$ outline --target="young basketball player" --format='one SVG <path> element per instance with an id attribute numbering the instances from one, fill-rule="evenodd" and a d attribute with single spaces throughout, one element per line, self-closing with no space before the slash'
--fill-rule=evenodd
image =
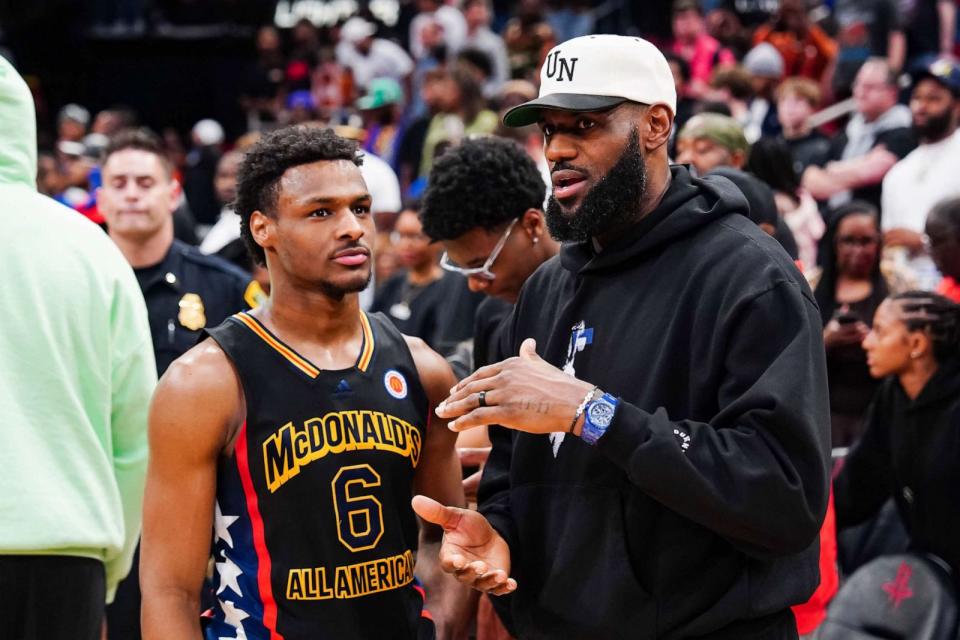
<path id="1" fill-rule="evenodd" d="M 212 545 L 216 605 L 203 624 L 205 637 L 267 640 L 319 638 L 433 638 L 432 612 L 441 631 L 461 624 L 455 610 L 464 593 L 436 567 L 436 550 L 424 550 L 417 564 L 418 522 L 409 504 L 415 488 L 443 502 L 463 503 L 454 435 L 430 411 L 456 382 L 446 362 L 419 340 L 404 337 L 382 316 L 362 313 L 357 296 L 370 279 L 373 232 L 370 196 L 357 165 L 362 161 L 354 144 L 321 129 L 292 127 L 268 135 L 248 153 L 239 173 L 237 208 L 248 247 L 271 274 L 271 301 L 254 312 L 237 314 L 209 332 L 209 337 L 172 365 L 158 387 L 151 410 L 149 465 L 142 544 L 143 625 L 145 639 L 201 638 L 198 598 Z M 415 571 L 426 583 L 428 607 Z"/>

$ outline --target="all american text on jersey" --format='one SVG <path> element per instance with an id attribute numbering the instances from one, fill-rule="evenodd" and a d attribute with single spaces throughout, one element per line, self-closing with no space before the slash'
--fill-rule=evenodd
<path id="1" fill-rule="evenodd" d="M 406 586 L 414 580 L 414 557 L 410 550 L 398 555 L 350 565 L 336 567 L 329 574 L 326 567 L 291 569 L 288 576 L 286 595 L 288 600 L 318 600 L 354 598 Z"/>

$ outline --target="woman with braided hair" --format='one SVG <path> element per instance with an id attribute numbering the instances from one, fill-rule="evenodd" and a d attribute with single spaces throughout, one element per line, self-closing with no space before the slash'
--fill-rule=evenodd
<path id="1" fill-rule="evenodd" d="M 954 578 L 960 585 L 960 477 L 960 307 L 941 295 L 913 290 L 887 298 L 877 310 L 872 328 L 863 343 L 872 377 L 884 379 L 871 406 L 864 436 L 848 457 L 834 484 L 837 530 L 863 522 L 876 513 L 888 498 L 893 498 L 914 549 L 939 556 L 952 567 Z"/>

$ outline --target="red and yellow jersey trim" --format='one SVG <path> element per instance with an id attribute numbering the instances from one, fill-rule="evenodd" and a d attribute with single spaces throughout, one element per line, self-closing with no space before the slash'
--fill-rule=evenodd
<path id="1" fill-rule="evenodd" d="M 243 313 L 237 313 L 233 317 L 243 323 L 270 346 L 276 350 L 295 366 L 311 378 L 316 378 L 319 374 L 319 370 L 309 362 L 297 354 L 266 331 L 259 322 L 247 314 Z"/>
<path id="2" fill-rule="evenodd" d="M 369 320 L 364 312 L 360 310 L 360 317 L 363 333 L 363 345 L 360 356 L 357 362 L 357 368 L 362 372 L 367 371 L 373 356 L 374 348 L 374 338 L 372 329 Z"/>
<path id="3" fill-rule="evenodd" d="M 255 318 L 244 312 L 240 312 L 232 316 L 246 326 L 271 347 L 283 356 L 292 364 L 311 378 L 316 378 L 320 372 L 318 368 L 269 333 Z M 360 320 L 363 333 L 363 341 L 360 355 L 355 366 L 362 372 L 366 372 L 372 360 L 374 351 L 374 337 L 371 325 L 365 313 L 360 311 Z"/>

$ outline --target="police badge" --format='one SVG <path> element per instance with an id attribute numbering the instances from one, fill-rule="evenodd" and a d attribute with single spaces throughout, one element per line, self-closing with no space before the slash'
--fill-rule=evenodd
<path id="1" fill-rule="evenodd" d="M 181 325 L 192 331 L 196 331 L 202 329 L 206 323 L 205 311 L 203 302 L 199 295 L 195 293 L 186 293 L 178 303 L 179 309 L 178 319 Z"/>

